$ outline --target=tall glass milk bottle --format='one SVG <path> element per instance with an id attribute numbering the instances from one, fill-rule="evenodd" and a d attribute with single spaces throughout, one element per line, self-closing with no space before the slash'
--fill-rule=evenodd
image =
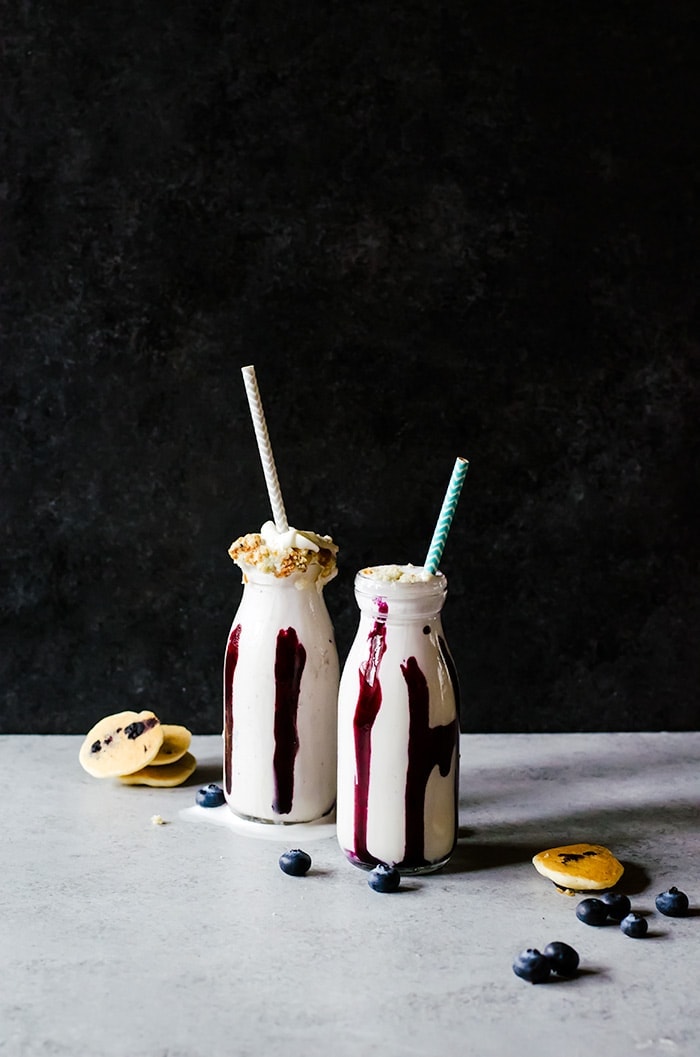
<path id="1" fill-rule="evenodd" d="M 441 613 L 447 590 L 446 578 L 439 572 L 433 575 L 411 566 L 380 566 L 360 571 L 355 578 L 355 595 L 360 611 L 359 628 L 343 669 L 339 688 L 337 830 L 340 846 L 352 864 L 370 869 L 379 862 L 395 866 L 403 873 L 428 873 L 446 864 L 455 846 L 458 833 L 459 738 L 459 693 L 456 673 L 442 630 Z"/>
<path id="2" fill-rule="evenodd" d="M 228 637 L 224 666 L 224 794 L 231 810 L 239 816 L 253 821 L 278 824 L 310 822 L 331 814 L 336 798 L 338 658 L 333 628 L 323 596 L 323 587 L 335 575 L 334 544 L 332 571 L 314 562 L 283 575 L 244 562 L 242 554 L 230 552 L 243 571 L 244 591 Z M 329 537 L 313 537 L 325 541 Z"/>

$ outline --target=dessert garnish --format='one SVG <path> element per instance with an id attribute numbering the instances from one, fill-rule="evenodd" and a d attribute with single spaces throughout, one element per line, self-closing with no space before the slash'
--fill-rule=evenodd
<path id="1" fill-rule="evenodd" d="M 400 872 L 394 867 L 380 862 L 369 874 L 368 881 L 369 886 L 375 891 L 383 893 L 392 893 L 397 891 L 400 885 L 401 877 Z"/>
<path id="2" fill-rule="evenodd" d="M 512 966 L 514 973 L 521 978 L 532 983 L 542 983 L 547 981 L 552 973 L 565 978 L 570 978 L 576 975 L 579 964 L 579 956 L 577 951 L 568 944 L 560 941 L 554 941 L 547 944 L 542 953 L 537 948 L 528 948 L 520 952 L 516 957 Z"/>
<path id="3" fill-rule="evenodd" d="M 602 926 L 608 924 L 608 908 L 604 902 L 600 899 L 591 897 L 583 900 L 576 906 L 576 917 L 585 924 L 593 926 Z"/>
<path id="4" fill-rule="evenodd" d="M 282 871 L 291 876 L 303 876 L 307 873 L 311 866 L 311 857 L 304 851 L 300 849 L 293 849 L 282 853 L 279 859 L 279 865 Z"/>
<path id="5" fill-rule="evenodd" d="M 211 783 L 198 789 L 196 796 L 196 804 L 205 808 L 213 808 L 221 806 L 225 803 L 225 798 L 223 790 L 220 786 L 214 783 Z"/>
<path id="6" fill-rule="evenodd" d="M 247 569 L 254 569 L 281 579 L 313 569 L 319 582 L 325 586 L 337 573 L 336 556 L 339 549 L 330 536 L 322 536 L 309 531 L 301 532 L 290 527 L 285 533 L 278 533 L 273 523 L 268 521 L 262 527 L 259 533 L 248 533 L 235 540 L 231 545 L 228 552 L 233 561 L 242 569 L 245 578 Z"/>
<path id="7" fill-rule="evenodd" d="M 688 915 L 689 903 L 688 896 L 673 885 L 671 888 L 657 896 L 655 902 L 656 907 L 659 912 L 666 916 L 675 917 L 680 917 Z"/>
<path id="8" fill-rule="evenodd" d="M 545 850 L 535 855 L 532 860 L 533 864 L 538 872 L 551 880 L 564 891 L 602 890 L 612 888 L 624 873 L 624 867 L 607 848 L 599 845 L 581 843 Z"/>
<path id="9" fill-rule="evenodd" d="M 517 976 L 533 984 L 545 982 L 549 978 L 551 971 L 551 964 L 549 959 L 537 949 L 527 948 L 518 954 L 512 965 L 513 971 Z"/>
<path id="10" fill-rule="evenodd" d="M 153 764 L 131 774 L 117 776 L 120 783 L 126 785 L 141 785 L 160 788 L 173 787 L 183 784 L 194 772 L 196 768 L 196 759 L 191 753 L 187 752 L 178 760 L 169 764 L 155 766 Z"/>
<path id="11" fill-rule="evenodd" d="M 150 711 L 124 711 L 105 717 L 94 725 L 87 734 L 79 752 L 79 760 L 83 768 L 94 777 L 113 777 L 132 773 L 151 763 L 160 750 L 163 743 L 163 731 L 158 718 Z"/>
<path id="12" fill-rule="evenodd" d="M 579 956 L 577 951 L 569 945 L 560 941 L 554 941 L 545 946 L 543 953 L 550 963 L 551 968 L 553 972 L 560 976 L 567 977 L 571 977 L 575 975 L 579 964 Z"/>
<path id="13" fill-rule="evenodd" d="M 629 897 L 623 893 L 611 892 L 606 892 L 600 896 L 600 900 L 606 905 L 609 919 L 620 922 L 631 910 L 631 905 Z"/>
<path id="14" fill-rule="evenodd" d="M 193 773 L 196 766 L 196 758 L 187 751 L 191 741 L 191 732 L 184 726 L 163 724 L 150 709 L 139 712 L 125 711 L 105 717 L 93 726 L 84 739 L 79 752 L 79 762 L 85 771 L 97 778 L 116 777 L 124 784 L 169 787 L 181 784 Z"/>
<path id="15" fill-rule="evenodd" d="M 157 755 L 151 762 L 151 766 L 160 766 L 175 762 L 183 757 L 190 747 L 192 733 L 185 727 L 180 725 L 162 724 L 163 742 Z"/>
<path id="16" fill-rule="evenodd" d="M 630 912 L 620 921 L 620 929 L 626 935 L 633 938 L 641 938 L 647 935 L 648 925 L 646 918 L 642 915 L 636 912 Z"/>

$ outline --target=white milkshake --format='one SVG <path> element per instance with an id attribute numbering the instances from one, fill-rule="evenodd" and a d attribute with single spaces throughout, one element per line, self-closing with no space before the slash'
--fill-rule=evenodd
<path id="1" fill-rule="evenodd" d="M 334 808 L 336 789 L 337 698 L 339 665 L 332 624 L 323 597 L 323 588 L 336 574 L 336 546 L 329 537 L 290 529 L 280 534 L 270 521 L 260 531 L 236 539 L 228 552 L 243 571 L 244 593 L 229 634 L 224 665 L 224 791 L 229 806 L 238 816 L 255 821 L 278 824 L 308 822 L 325 816 Z"/>
<path id="2" fill-rule="evenodd" d="M 447 589 L 445 576 L 408 565 L 372 567 L 357 573 L 354 590 L 360 610 L 359 628 L 341 676 L 338 711 L 338 776 L 337 831 L 340 846 L 353 864 L 370 869 L 379 862 L 395 865 L 403 874 L 435 871 L 449 859 L 458 837 L 459 704 L 456 672 L 444 638 L 440 615 Z"/>

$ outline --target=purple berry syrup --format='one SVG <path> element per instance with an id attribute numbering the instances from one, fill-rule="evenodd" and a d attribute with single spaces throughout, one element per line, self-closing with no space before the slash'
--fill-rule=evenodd
<path id="1" fill-rule="evenodd" d="M 367 816 L 371 755 L 371 732 L 380 708 L 382 697 L 381 687 L 378 677 L 381 661 L 386 650 L 386 613 L 388 609 L 386 602 L 378 599 L 377 606 L 380 614 L 368 636 L 369 648 L 368 660 L 359 667 L 359 678 L 360 686 L 357 705 L 353 723 L 356 761 L 356 782 L 354 792 L 354 815 L 355 825 L 354 858 L 361 862 L 376 865 L 377 860 L 369 854 L 366 844 L 367 832 Z"/>
<path id="2" fill-rule="evenodd" d="M 457 751 L 459 730 L 456 718 L 447 724 L 431 727 L 429 721 L 429 688 L 425 677 L 414 657 L 409 657 L 401 670 L 407 685 L 409 702 L 409 725 L 408 758 L 405 798 L 405 855 L 398 868 L 413 869 L 428 865 L 424 852 L 425 827 L 424 822 L 424 809 L 427 784 L 434 767 L 438 766 L 441 777 L 448 777 L 454 751 Z"/>
<path id="3" fill-rule="evenodd" d="M 225 652 L 224 673 L 224 775 L 226 792 L 230 796 L 232 785 L 232 746 L 233 724 L 233 678 L 238 659 L 241 626 L 240 624 L 231 629 Z"/>
<path id="4" fill-rule="evenodd" d="M 299 745 L 297 717 L 301 680 L 306 661 L 306 650 L 299 640 L 294 628 L 281 629 L 277 636 L 274 673 L 275 677 L 274 729 L 275 744 L 273 758 L 275 793 L 272 808 L 278 815 L 288 814 L 292 809 L 294 786 L 294 767 Z M 239 623 L 232 629 L 226 647 L 224 667 L 224 778 L 226 791 L 229 796 L 232 790 L 232 758 L 234 719 L 233 698 L 233 681 L 239 654 L 239 646 L 242 627 Z"/>
<path id="5" fill-rule="evenodd" d="M 292 809 L 294 786 L 294 765 L 299 746 L 297 715 L 301 681 L 306 661 L 306 650 L 299 640 L 296 632 L 292 627 L 280 630 L 277 637 L 275 663 L 275 699 L 274 734 L 275 744 L 273 760 L 275 795 L 272 805 L 273 811 L 280 815 L 289 814 Z"/>

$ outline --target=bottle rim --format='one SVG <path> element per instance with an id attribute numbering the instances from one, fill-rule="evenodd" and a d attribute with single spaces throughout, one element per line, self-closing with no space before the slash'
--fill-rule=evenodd
<path id="1" fill-rule="evenodd" d="M 355 589 L 358 594 L 369 597 L 384 596 L 399 600 L 436 597 L 443 597 L 447 591 L 447 580 L 444 574 L 438 570 L 435 574 L 428 574 L 428 579 L 402 580 L 388 580 L 372 575 L 370 570 L 400 569 L 419 576 L 424 568 L 410 565 L 398 566 L 378 565 L 367 567 L 358 571 L 355 577 Z"/>

